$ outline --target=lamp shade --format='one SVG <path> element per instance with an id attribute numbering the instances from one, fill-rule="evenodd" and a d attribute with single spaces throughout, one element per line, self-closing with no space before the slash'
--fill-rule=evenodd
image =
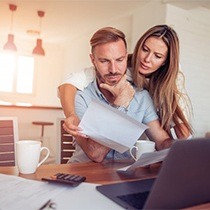
<path id="1" fill-rule="evenodd" d="M 42 46 L 42 39 L 37 39 L 36 46 L 33 50 L 32 54 L 33 53 L 35 55 L 45 56 L 45 52 Z"/>
<path id="2" fill-rule="evenodd" d="M 7 42 L 4 46 L 3 48 L 4 50 L 17 51 L 16 45 L 14 43 L 14 35 L 12 34 L 8 34 L 8 38 Z"/>

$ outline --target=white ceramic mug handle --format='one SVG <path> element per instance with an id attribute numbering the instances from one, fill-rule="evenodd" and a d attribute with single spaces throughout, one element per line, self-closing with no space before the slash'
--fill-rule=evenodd
<path id="1" fill-rule="evenodd" d="M 138 147 L 136 146 L 134 146 L 130 148 L 130 154 L 135 161 L 138 159 L 133 155 L 133 152 L 134 148 L 137 152 L 138 151 Z"/>
<path id="2" fill-rule="evenodd" d="M 49 157 L 50 153 L 49 149 L 46 147 L 41 147 L 40 151 L 40 155 L 43 150 L 47 150 L 47 154 L 46 155 L 39 163 L 37 167 L 38 167 L 43 163 L 45 162 L 48 157 Z"/>

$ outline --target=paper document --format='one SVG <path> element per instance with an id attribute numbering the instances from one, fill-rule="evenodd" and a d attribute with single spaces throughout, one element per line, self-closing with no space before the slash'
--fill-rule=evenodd
<path id="1" fill-rule="evenodd" d="M 48 185 L 47 183 L 43 182 L 26 179 L 19 177 L 8 175 L 0 174 L 0 209 L 3 210 L 11 209 L 32 210 L 38 210 L 47 201 L 52 198 L 55 197 L 63 191 L 66 189 L 64 188 L 56 188 L 52 185 Z"/>
<path id="2" fill-rule="evenodd" d="M 86 111 L 79 125 L 82 129 L 82 133 L 88 136 L 97 142 L 103 145 L 113 149 L 121 153 L 122 153 L 131 148 L 142 134 L 148 127 L 145 125 L 135 120 L 124 113 L 121 112 L 116 109 L 98 101 L 93 100 Z"/>
<path id="3" fill-rule="evenodd" d="M 54 206 L 56 210 L 73 209 L 75 210 L 98 209 L 102 210 L 111 209 L 119 210 L 123 208 L 104 196 L 95 189 L 98 185 L 89 183 L 83 183 L 76 187 L 71 187 L 67 185 L 62 185 L 49 183 L 41 181 L 37 181 L 26 179 L 20 177 L 9 175 L 0 174 L 0 210 L 37 210 L 41 208 L 47 201 L 51 200 L 51 202 Z M 44 209 L 50 209 L 49 207 Z"/>
<path id="4" fill-rule="evenodd" d="M 126 167 L 121 168 L 116 171 L 123 172 L 131 172 L 135 170 L 135 169 L 139 167 L 143 167 L 156 163 L 163 161 L 166 157 L 169 151 L 169 149 L 170 148 L 158 151 L 146 153 L 143 153 L 138 160 L 133 163 L 133 164 Z"/>

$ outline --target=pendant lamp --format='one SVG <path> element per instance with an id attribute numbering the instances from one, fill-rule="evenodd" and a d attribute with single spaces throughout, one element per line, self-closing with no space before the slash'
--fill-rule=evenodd
<path id="1" fill-rule="evenodd" d="M 39 37 L 36 41 L 36 45 L 32 52 L 34 55 L 45 56 L 45 52 L 42 46 L 42 39 L 40 38 Z M 37 13 L 40 18 L 40 33 L 39 33 L 41 36 L 41 29 L 42 17 L 44 17 L 45 13 L 44 11 L 37 11 Z"/>
<path id="2" fill-rule="evenodd" d="M 16 53 L 17 49 L 17 48 L 14 42 L 14 35 L 12 34 L 13 26 L 13 12 L 16 11 L 17 7 L 16 5 L 10 4 L 9 5 L 9 9 L 10 9 L 12 13 L 11 18 L 10 33 L 9 35 L 8 33 L 8 38 L 7 42 L 4 46 L 3 48 L 4 50 L 15 51 Z"/>

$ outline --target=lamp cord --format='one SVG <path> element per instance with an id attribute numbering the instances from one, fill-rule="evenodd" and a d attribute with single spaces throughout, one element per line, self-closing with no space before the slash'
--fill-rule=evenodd
<path id="1" fill-rule="evenodd" d="M 42 17 L 40 17 L 40 21 L 39 26 L 40 29 L 39 38 L 41 38 L 41 34 L 42 24 Z"/>
<path id="2" fill-rule="evenodd" d="M 10 31 L 12 34 L 13 32 L 13 12 L 12 10 L 11 18 Z"/>

